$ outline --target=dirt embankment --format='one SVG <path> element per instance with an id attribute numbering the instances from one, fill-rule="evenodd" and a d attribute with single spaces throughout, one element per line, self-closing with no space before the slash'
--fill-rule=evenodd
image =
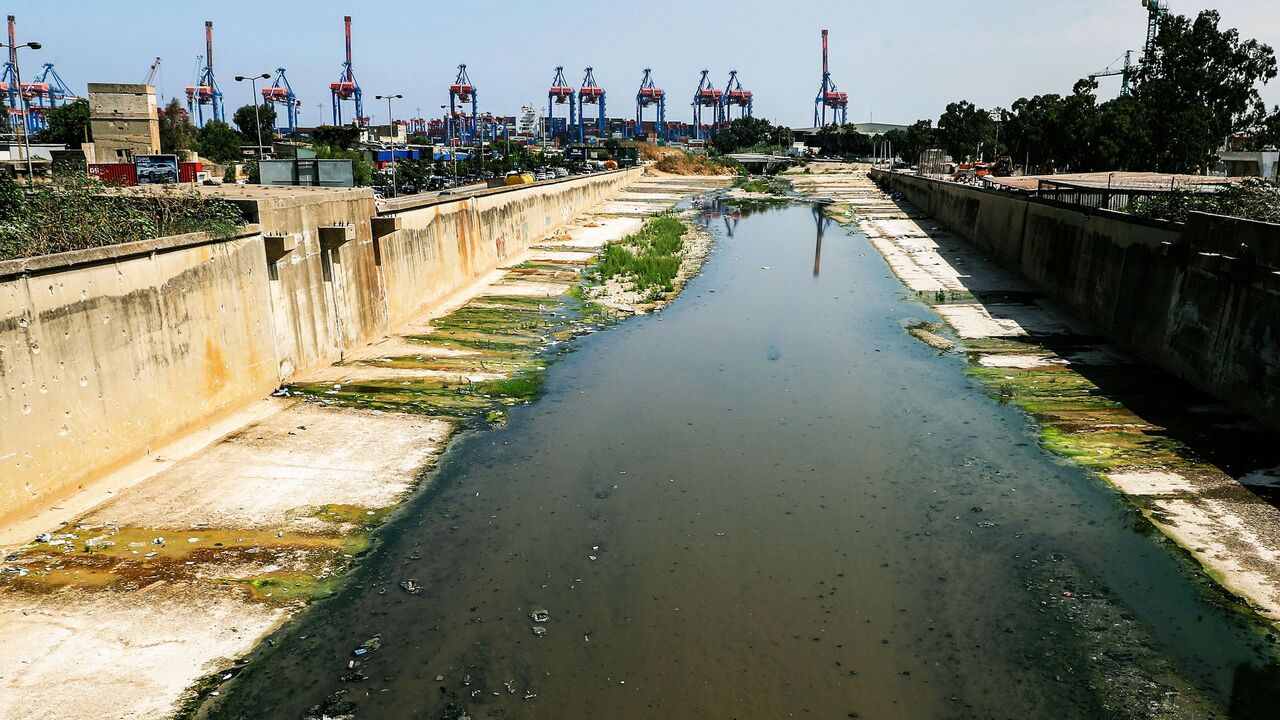
<path id="1" fill-rule="evenodd" d="M 649 168 L 669 175 L 688 176 L 729 176 L 737 174 L 734 169 L 707 156 L 691 154 L 674 147 L 639 144 L 637 147 L 640 159 L 655 163 Z"/>

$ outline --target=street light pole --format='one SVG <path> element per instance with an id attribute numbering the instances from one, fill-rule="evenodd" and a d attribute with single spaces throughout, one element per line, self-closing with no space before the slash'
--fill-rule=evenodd
<path id="1" fill-rule="evenodd" d="M 43 46 L 38 42 L 32 41 L 18 45 L 5 45 L 0 42 L 0 47 L 6 47 L 12 50 L 12 59 L 14 70 L 14 78 L 21 108 L 20 119 L 20 147 L 26 159 L 28 173 L 27 178 L 28 186 L 34 186 L 34 174 L 30 146 L 28 119 L 30 104 L 23 93 L 20 72 L 17 49 L 26 48 L 38 50 Z"/>
<path id="2" fill-rule="evenodd" d="M 452 162 L 454 179 L 453 186 L 456 187 L 457 183 L 457 166 L 456 147 L 454 147 L 451 129 L 453 124 L 450 118 L 446 118 L 446 127 L 448 131 L 446 138 L 449 149 L 451 162 Z M 448 106 L 440 105 L 442 110 Z"/>
<path id="3" fill-rule="evenodd" d="M 396 158 L 395 154 L 396 150 L 395 140 L 394 121 L 392 111 L 392 99 L 403 99 L 403 94 L 397 94 L 393 95 L 376 95 L 374 99 L 386 99 L 388 104 L 388 126 L 391 137 L 391 159 L 392 197 L 396 197 L 398 193 L 398 178 L 396 174 Z"/>
<path id="4" fill-rule="evenodd" d="M 245 76 L 237 75 L 234 79 L 238 82 L 248 79 L 251 83 L 251 87 L 255 116 L 255 121 L 257 133 L 257 158 L 260 163 L 263 158 L 264 150 L 262 139 L 260 115 L 259 98 L 256 88 L 256 79 L 270 79 L 270 73 L 263 73 L 252 76 Z"/>

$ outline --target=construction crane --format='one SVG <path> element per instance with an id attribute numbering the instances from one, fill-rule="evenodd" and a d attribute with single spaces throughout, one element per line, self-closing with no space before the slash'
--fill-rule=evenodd
<path id="1" fill-rule="evenodd" d="M 576 115 L 575 92 L 565 78 L 563 72 L 563 66 L 556 66 L 555 73 L 548 95 L 547 137 L 554 137 L 554 111 L 555 105 L 568 105 L 569 114 L 566 126 L 566 135 L 571 134 L 577 122 Z"/>
<path id="2" fill-rule="evenodd" d="M 821 86 L 815 101 L 814 127 L 822 127 L 826 125 L 826 112 L 829 107 L 832 111 L 832 122 L 841 125 L 847 124 L 847 116 L 848 98 L 847 93 L 839 91 L 830 74 L 828 56 L 828 30 L 824 28 L 821 32 L 822 42 L 822 63 L 823 69 Z"/>
<path id="3" fill-rule="evenodd" d="M 156 77 L 161 64 L 161 58 L 157 56 L 151 66 L 143 84 L 148 85 L 152 85 Z"/>
<path id="4" fill-rule="evenodd" d="M 466 69 L 466 64 L 460 64 L 454 82 L 449 86 L 450 110 L 447 120 L 447 130 L 449 138 L 457 137 L 459 143 L 467 143 L 474 139 L 478 117 L 478 94 L 475 86 L 470 79 Z M 471 107 L 470 116 L 466 112 L 466 106 L 469 102 Z"/>
<path id="5" fill-rule="evenodd" d="M 203 107 L 208 106 L 212 109 L 210 119 L 225 122 L 225 113 L 223 105 L 223 95 L 216 81 L 214 73 L 212 29 L 213 25 L 211 21 L 205 21 L 206 53 L 203 67 L 199 69 L 195 83 L 191 86 L 186 87 L 188 110 L 192 117 L 196 118 L 198 126 L 203 126 L 205 120 Z"/>
<path id="6" fill-rule="evenodd" d="M 585 125 L 586 105 L 593 104 L 598 107 L 597 136 L 602 137 L 607 136 L 606 108 L 606 101 L 605 90 L 598 85 L 594 77 L 592 67 L 586 67 L 585 75 L 578 93 L 578 104 L 579 108 L 578 121 L 578 138 L 581 142 L 586 140 Z"/>
<path id="7" fill-rule="evenodd" d="M 363 126 L 367 124 L 369 119 L 365 115 L 363 110 L 362 91 L 354 74 L 352 62 L 351 16 L 344 16 L 345 60 L 342 65 L 339 78 L 334 82 L 330 83 L 333 121 L 334 126 L 343 124 L 342 117 L 342 103 L 348 101 L 352 101 L 354 108 L 353 122 L 358 125 Z"/>
<path id="8" fill-rule="evenodd" d="M 693 113 L 694 135 L 695 139 L 702 138 L 703 118 L 703 108 L 713 108 L 712 128 L 719 124 L 722 107 L 721 101 L 722 97 L 720 92 L 715 89 L 709 77 L 708 69 L 702 69 L 699 83 L 693 97 Z"/>
<path id="9" fill-rule="evenodd" d="M 665 138 L 665 91 L 657 87 L 652 79 L 650 67 L 643 70 L 643 77 L 636 98 L 636 122 L 635 131 L 637 135 L 643 133 L 643 123 L 644 109 L 651 105 L 655 105 L 657 115 L 654 126 L 654 131 L 657 138 Z"/>
<path id="10" fill-rule="evenodd" d="M 287 77 L 285 68 L 278 68 L 273 83 L 261 90 L 264 102 L 276 106 L 284 105 L 285 111 L 286 127 L 284 129 L 288 135 L 295 134 L 297 127 L 298 113 L 301 106 L 301 102 L 292 89 Z"/>
<path id="11" fill-rule="evenodd" d="M 736 70 L 731 70 L 721 100 L 722 109 L 721 113 L 723 120 L 728 121 L 732 119 L 732 107 L 739 107 L 739 118 L 751 117 L 753 113 L 752 91 L 744 89 L 740 81 Z"/>
<path id="12" fill-rule="evenodd" d="M 1160 0 L 1141 0 L 1143 6 L 1148 12 L 1147 32 L 1141 64 L 1134 63 L 1133 58 L 1134 51 L 1128 49 L 1122 57 L 1123 63 L 1119 57 L 1103 70 L 1089 75 L 1091 81 L 1099 78 L 1120 75 L 1122 79 L 1121 96 L 1128 96 L 1131 91 L 1133 74 L 1141 65 L 1145 65 L 1153 61 L 1160 20 L 1169 10 L 1167 2 Z"/>
<path id="13" fill-rule="evenodd" d="M 20 84 L 27 111 L 31 114 L 29 124 L 34 132 L 47 128 L 47 111 L 66 103 L 80 99 L 66 85 L 58 74 L 52 63 L 46 63 L 32 82 Z"/>
<path id="14" fill-rule="evenodd" d="M 1169 6 L 1165 0 L 1141 0 L 1142 6 L 1148 10 L 1148 21 L 1147 34 L 1144 49 L 1143 62 L 1146 63 L 1151 61 L 1155 48 L 1155 44 L 1159 30 L 1159 24 L 1161 17 L 1169 11 Z"/>
<path id="15" fill-rule="evenodd" d="M 1117 68 L 1117 63 L 1120 63 L 1121 58 L 1118 58 L 1114 61 L 1105 69 L 1089 75 L 1091 81 L 1101 77 L 1107 77 L 1119 75 L 1122 77 L 1121 96 L 1128 96 L 1130 92 L 1132 73 L 1136 68 L 1132 61 L 1133 50 L 1127 50 L 1122 57 L 1123 59 L 1123 64 Z"/>

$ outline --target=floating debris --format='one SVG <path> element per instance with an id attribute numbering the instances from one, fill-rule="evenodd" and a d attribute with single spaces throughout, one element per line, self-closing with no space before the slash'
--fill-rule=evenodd
<path id="1" fill-rule="evenodd" d="M 409 595 L 419 595 L 421 592 L 421 587 L 417 581 L 412 579 L 407 579 L 399 583 L 400 588 Z"/>
<path id="2" fill-rule="evenodd" d="M 368 654 L 373 651 L 378 649 L 381 645 L 380 635 L 375 635 L 375 636 L 366 641 L 354 650 L 352 654 L 358 657 L 361 657 Z"/>
<path id="3" fill-rule="evenodd" d="M 530 615 L 531 619 L 536 623 L 542 624 L 548 622 L 550 618 L 549 612 L 544 609 L 539 609 L 531 612 Z"/>

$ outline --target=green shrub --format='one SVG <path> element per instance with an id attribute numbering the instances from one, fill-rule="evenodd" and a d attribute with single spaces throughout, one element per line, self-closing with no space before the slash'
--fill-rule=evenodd
<path id="1" fill-rule="evenodd" d="M 1215 192 L 1201 193 L 1186 191 L 1175 191 L 1137 199 L 1128 206 L 1127 212 L 1136 216 L 1182 223 L 1186 221 L 1191 212 L 1200 212 L 1280 224 L 1280 191 L 1260 179 L 1251 178 L 1238 183 L 1226 184 Z"/>
<path id="2" fill-rule="evenodd" d="M 218 237 L 230 237 L 243 221 L 238 207 L 222 198 L 203 194 L 191 188 L 181 189 L 166 185 L 157 192 L 133 192 L 113 187 L 79 173 L 68 173 L 55 176 L 51 183 L 29 189 L 19 188 L 11 176 L 0 172 L 0 260 L 30 257 L 112 245 L 192 232 L 208 232 Z"/>
<path id="3" fill-rule="evenodd" d="M 683 248 L 683 236 L 687 230 L 684 223 L 669 214 L 649 220 L 640 231 L 615 242 L 607 243 L 603 249 L 597 271 L 601 279 L 620 278 L 630 280 L 638 292 L 652 291 L 670 292 L 674 289 L 673 282 L 679 271 L 681 262 L 680 253 Z"/>

